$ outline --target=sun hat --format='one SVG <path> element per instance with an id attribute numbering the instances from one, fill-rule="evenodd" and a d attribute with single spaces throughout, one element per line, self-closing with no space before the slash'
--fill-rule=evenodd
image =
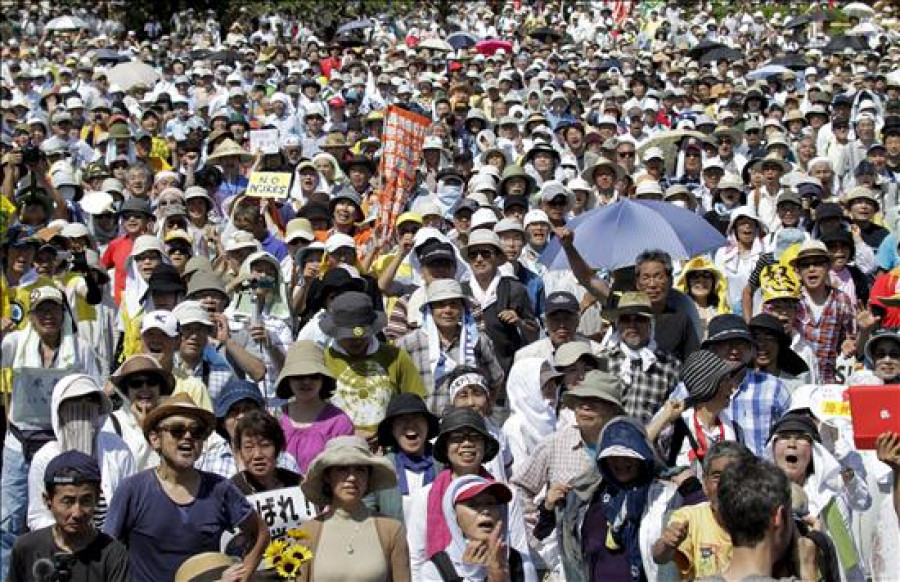
<path id="1" fill-rule="evenodd" d="M 395 470 L 389 460 L 384 457 L 374 455 L 363 438 L 358 436 L 339 436 L 328 441 L 324 449 L 311 463 L 307 475 L 300 486 L 307 500 L 320 507 L 330 503 L 330 495 L 326 494 L 326 473 L 329 468 L 337 466 L 366 466 L 370 468 L 367 493 L 374 491 L 391 488 L 397 486 L 397 478 Z"/>
<path id="2" fill-rule="evenodd" d="M 157 329 L 164 332 L 169 338 L 175 338 L 180 334 L 178 321 L 170 311 L 164 310 L 155 310 L 145 314 L 141 321 L 141 335 L 152 329 Z"/>
<path id="3" fill-rule="evenodd" d="M 158 237 L 151 235 L 141 235 L 135 240 L 130 257 L 132 260 L 146 252 L 151 251 L 156 251 L 162 256 L 166 255 L 164 244 Z"/>
<path id="4" fill-rule="evenodd" d="M 688 392 L 685 405 L 692 406 L 710 400 L 716 395 L 720 383 L 723 378 L 740 370 L 743 366 L 739 364 L 730 364 L 713 352 L 705 349 L 701 349 L 688 355 L 682 364 L 679 374 L 681 380 Z"/>
<path id="5" fill-rule="evenodd" d="M 492 231 L 494 225 L 498 222 L 497 216 L 491 208 L 481 207 L 472 214 L 470 225 L 470 235 L 478 230 L 487 228 Z"/>
<path id="6" fill-rule="evenodd" d="M 193 556 L 184 561 L 179 567 L 175 574 L 174 582 L 197 582 L 203 580 L 219 580 L 225 570 L 240 562 L 237 558 L 233 557 L 217 552 L 205 552 Z"/>
<path id="7" fill-rule="evenodd" d="M 514 232 L 521 233 L 524 237 L 525 231 L 522 222 L 513 218 L 504 218 L 495 225 L 493 230 L 498 236 L 503 233 Z"/>
<path id="8" fill-rule="evenodd" d="M 875 205 L 876 211 L 880 209 L 880 203 L 874 192 L 869 188 L 865 186 L 856 186 L 848 191 L 844 196 L 844 204 L 848 207 L 853 204 L 854 201 L 863 199 L 869 201 Z"/>
<path id="9" fill-rule="evenodd" d="M 549 217 L 546 212 L 540 209 L 531 209 L 524 215 L 523 226 L 526 228 L 532 224 L 541 223 L 551 224 Z"/>
<path id="10" fill-rule="evenodd" d="M 331 254 L 342 248 L 356 248 L 356 244 L 353 238 L 346 234 L 335 232 L 330 235 L 326 240 L 324 249 L 326 253 Z"/>
<path id="11" fill-rule="evenodd" d="M 575 195 L 573 191 L 563 185 L 562 183 L 555 180 L 549 180 L 544 182 L 539 191 L 540 197 L 543 202 L 549 202 L 558 197 L 564 197 L 566 200 L 566 207 L 570 208 L 574 205 L 575 199 Z"/>
<path id="12" fill-rule="evenodd" d="M 826 246 L 821 240 L 810 239 L 803 242 L 796 256 L 790 262 L 791 265 L 795 266 L 800 262 L 806 259 L 813 258 L 824 258 L 831 262 L 831 257 Z"/>
<path id="13" fill-rule="evenodd" d="M 615 181 L 621 180 L 624 177 L 626 173 L 625 169 L 612 161 L 604 157 L 599 157 L 588 167 L 581 174 L 582 179 L 590 184 L 594 184 L 595 182 L 594 176 L 597 170 L 605 166 L 615 172 Z"/>
<path id="14" fill-rule="evenodd" d="M 821 436 L 813 418 L 809 415 L 801 412 L 788 412 L 781 417 L 774 425 L 771 431 L 770 440 L 780 434 L 787 433 L 798 433 L 806 435 L 816 442 L 821 443 Z"/>
<path id="15" fill-rule="evenodd" d="M 553 364 L 556 369 L 564 368 L 573 365 L 581 358 L 586 356 L 593 360 L 595 363 L 599 364 L 599 360 L 596 355 L 592 352 L 590 344 L 585 341 L 576 340 L 562 344 L 558 347 L 554 355 Z"/>
<path id="16" fill-rule="evenodd" d="M 166 263 L 160 263 L 155 267 L 148 280 L 148 291 L 149 295 L 170 293 L 183 294 L 186 290 L 185 286 L 180 274 L 174 266 Z"/>
<path id="17" fill-rule="evenodd" d="M 65 238 L 81 238 L 90 236 L 90 233 L 86 225 L 82 223 L 67 223 L 60 232 L 60 235 Z"/>
<path id="18" fill-rule="evenodd" d="M 324 334 L 336 340 L 352 338 L 358 339 L 372 336 L 382 330 L 386 324 L 386 314 L 374 311 L 372 299 L 364 293 L 355 291 L 348 291 L 334 298 L 331 305 L 320 320 L 320 328 Z"/>
<path id="19" fill-rule="evenodd" d="M 172 373 L 162 367 L 158 360 L 152 356 L 147 354 L 135 354 L 124 361 L 109 378 L 111 382 L 125 394 L 127 394 L 126 380 L 131 376 L 137 374 L 155 374 L 161 379 L 160 390 L 160 395 L 170 395 L 174 389 L 176 381 Z"/>
<path id="20" fill-rule="evenodd" d="M 474 410 L 468 407 L 448 407 L 444 412 L 440 420 L 439 433 L 433 444 L 433 457 L 439 462 L 449 466 L 447 452 L 449 435 L 460 429 L 469 428 L 480 434 L 484 438 L 485 444 L 483 463 L 491 461 L 499 451 L 499 443 L 487 429 L 483 418 Z"/>
<path id="21" fill-rule="evenodd" d="M 253 234 L 249 232 L 241 230 L 235 230 L 225 243 L 225 251 L 228 252 L 247 248 L 251 248 L 257 251 L 261 248 L 259 243 Z"/>
<path id="22" fill-rule="evenodd" d="M 711 319 L 708 325 L 707 338 L 702 342 L 701 347 L 705 349 L 709 348 L 714 344 L 718 342 L 734 339 L 745 340 L 755 345 L 754 340 L 747 324 L 741 316 L 734 314 L 721 314 Z"/>
<path id="23" fill-rule="evenodd" d="M 172 416 L 187 416 L 192 417 L 205 425 L 208 435 L 215 426 L 215 417 L 212 412 L 198 406 L 188 394 L 181 392 L 171 396 L 144 417 L 142 428 L 146 439 L 150 432 L 155 430 L 161 421 Z"/>
<path id="24" fill-rule="evenodd" d="M 587 398 L 595 398 L 622 407 L 622 389 L 621 382 L 618 377 L 608 371 L 590 370 L 585 374 L 584 378 L 573 387 L 562 394 L 562 403 L 569 408 L 574 408 L 577 404 L 578 399 Z"/>
<path id="25" fill-rule="evenodd" d="M 215 330 L 215 326 L 212 321 L 207 310 L 203 308 L 199 301 L 191 300 L 186 300 L 181 302 L 172 310 L 172 314 L 176 317 L 181 327 L 194 323 L 200 323 Z"/>
<path id="26" fill-rule="evenodd" d="M 247 400 L 253 402 L 261 409 L 265 409 L 265 400 L 256 383 L 248 380 L 242 380 L 232 375 L 222 388 L 220 395 L 215 399 L 214 406 L 214 413 L 217 419 L 225 418 L 232 407 L 239 402 Z"/>
<path id="27" fill-rule="evenodd" d="M 429 411 L 424 401 L 419 395 L 411 393 L 402 393 L 393 395 L 389 402 L 386 410 L 384 419 L 378 424 L 377 430 L 378 444 L 383 447 L 398 447 L 393 435 L 393 420 L 401 416 L 417 414 L 421 415 L 426 419 L 428 427 L 426 438 L 429 442 L 439 434 L 439 418 Z"/>
<path id="28" fill-rule="evenodd" d="M 226 298 L 226 306 L 230 299 L 222 279 L 216 272 L 200 268 L 194 270 L 187 287 L 186 297 L 189 299 L 195 299 L 196 294 L 205 291 L 216 291 Z"/>
<path id="29" fill-rule="evenodd" d="M 291 398 L 293 394 L 287 381 L 290 377 L 317 375 L 321 376 L 323 380 L 323 393 L 330 394 L 336 385 L 333 373 L 326 366 L 324 360 L 324 353 L 321 347 L 315 342 L 311 340 L 300 340 L 293 343 L 286 354 L 284 363 L 275 384 L 277 397 L 284 399 Z"/>
<path id="30" fill-rule="evenodd" d="M 302 218 L 295 218 L 289 221 L 286 226 L 284 241 L 287 243 L 293 242 L 297 239 L 301 239 L 311 243 L 315 238 L 310 220 L 300 217 Z"/>
<path id="31" fill-rule="evenodd" d="M 785 330 L 784 325 L 774 316 L 768 313 L 759 313 L 750 320 L 749 325 L 751 332 L 757 330 L 769 333 L 775 336 L 779 345 L 778 356 L 778 365 L 781 370 L 793 376 L 798 376 L 809 371 L 807 363 L 791 348 L 792 340 Z"/>
<path id="32" fill-rule="evenodd" d="M 132 196 L 123 202 L 118 214 L 121 216 L 128 213 L 139 213 L 152 218 L 153 214 L 150 201 L 140 197 Z"/>
<path id="33" fill-rule="evenodd" d="M 467 248 L 470 249 L 477 246 L 492 246 L 501 251 L 502 252 L 501 242 L 498 235 L 491 230 L 487 229 L 479 229 L 470 233 Z"/>
<path id="34" fill-rule="evenodd" d="M 253 154 L 245 150 L 236 142 L 230 138 L 226 138 L 220 142 L 211 155 L 207 159 L 207 163 L 214 164 L 225 158 L 235 156 L 239 157 L 241 161 L 246 163 L 252 161 L 254 158 Z"/>
<path id="35" fill-rule="evenodd" d="M 425 304 L 433 303 L 456 299 L 460 300 L 467 304 L 469 303 L 470 299 L 463 291 L 462 287 L 459 282 L 453 279 L 435 279 L 425 288 Z"/>
<path id="36" fill-rule="evenodd" d="M 450 261 L 455 263 L 457 259 L 452 243 L 431 243 L 422 246 L 417 253 L 420 264 L 425 266 L 442 261 Z"/>
<path id="37" fill-rule="evenodd" d="M 611 320 L 617 320 L 620 316 L 629 314 L 640 315 L 650 318 L 654 316 L 650 299 L 645 293 L 628 291 L 621 294 L 611 316 Z"/>

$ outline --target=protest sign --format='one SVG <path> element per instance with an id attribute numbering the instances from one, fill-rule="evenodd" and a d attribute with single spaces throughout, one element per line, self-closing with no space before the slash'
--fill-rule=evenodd
<path id="1" fill-rule="evenodd" d="M 391 230 L 397 217 L 401 213 L 415 183 L 415 170 L 419 162 L 421 149 L 430 120 L 423 116 L 392 105 L 388 107 L 384 120 L 384 127 L 381 141 L 383 145 L 380 170 L 382 178 L 378 214 L 380 220 L 378 231 L 383 235 Z"/>
<path id="2" fill-rule="evenodd" d="M 279 134 L 277 129 L 261 129 L 259 130 L 252 130 L 249 132 L 250 140 L 250 151 L 255 154 L 258 150 L 265 154 L 274 154 L 279 152 Z"/>
<path id="3" fill-rule="evenodd" d="M 285 172 L 254 172 L 250 175 L 246 194 L 249 197 L 262 198 L 286 198 L 290 190 L 292 174 Z"/>
<path id="4" fill-rule="evenodd" d="M 289 529 L 293 529 L 314 518 L 319 513 L 314 505 L 307 500 L 299 487 L 289 487 L 245 496 L 251 505 L 268 527 L 272 540 L 286 538 L 286 533 Z M 236 536 L 232 533 L 226 532 L 219 541 L 224 552 L 230 549 L 240 549 L 247 541 L 240 536 Z"/>

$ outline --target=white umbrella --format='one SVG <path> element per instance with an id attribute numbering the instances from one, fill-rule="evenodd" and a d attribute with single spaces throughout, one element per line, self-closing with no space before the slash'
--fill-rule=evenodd
<path id="1" fill-rule="evenodd" d="M 853 2 L 844 7 L 842 10 L 846 15 L 859 18 L 870 18 L 875 15 L 875 11 L 872 7 L 860 2 Z"/>
<path id="2" fill-rule="evenodd" d="M 114 84 L 126 91 L 138 84 L 143 84 L 151 88 L 162 75 L 152 67 L 140 61 L 131 61 L 133 62 L 122 63 L 110 69 L 107 74 L 107 78 L 110 84 Z"/>
<path id="3" fill-rule="evenodd" d="M 449 52 L 453 52 L 453 47 L 445 41 L 441 39 L 433 38 L 428 38 L 421 42 L 416 48 L 421 48 L 433 50 L 438 51 Z"/>
<path id="4" fill-rule="evenodd" d="M 88 24 L 83 20 L 77 17 L 70 15 L 64 15 L 50 20 L 45 27 L 46 30 L 51 31 L 67 31 L 88 28 Z"/>
<path id="5" fill-rule="evenodd" d="M 847 35 L 868 36 L 878 34 L 883 30 L 878 26 L 871 22 L 865 22 L 859 24 L 846 32 Z"/>

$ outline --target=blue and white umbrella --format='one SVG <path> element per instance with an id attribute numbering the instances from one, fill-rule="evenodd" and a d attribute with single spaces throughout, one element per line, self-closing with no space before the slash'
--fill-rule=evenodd
<path id="1" fill-rule="evenodd" d="M 725 245 L 725 237 L 697 213 L 666 202 L 629 199 L 586 212 L 566 224 L 575 234 L 575 245 L 589 266 L 596 268 L 616 269 L 633 265 L 638 255 L 644 251 L 657 249 L 667 252 L 675 260 L 684 260 L 713 251 Z M 554 270 L 568 269 L 569 265 L 558 239 L 553 239 L 540 259 L 543 264 Z"/>
<path id="2" fill-rule="evenodd" d="M 765 79 L 777 75 L 792 72 L 791 69 L 781 65 L 773 64 L 768 64 L 746 74 L 746 79 L 755 80 Z"/>

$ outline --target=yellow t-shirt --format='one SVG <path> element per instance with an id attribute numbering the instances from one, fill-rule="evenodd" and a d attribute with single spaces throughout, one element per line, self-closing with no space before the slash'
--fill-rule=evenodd
<path id="1" fill-rule="evenodd" d="M 374 261 L 371 267 L 370 274 L 377 280 L 386 269 L 389 264 L 393 261 L 396 255 L 396 251 L 388 254 L 383 255 Z M 412 275 L 412 267 L 408 261 L 404 261 L 399 266 L 395 274 L 395 279 L 403 279 L 408 280 Z M 385 296 L 385 313 L 390 315 L 398 298 L 397 296 Z"/>
<path id="2" fill-rule="evenodd" d="M 193 377 L 177 378 L 175 388 L 172 394 L 183 393 L 188 394 L 195 403 L 200 407 L 214 413 L 214 407 L 206 387 L 200 379 Z"/>
<path id="3" fill-rule="evenodd" d="M 681 579 L 693 579 L 719 575 L 729 566 L 732 556 L 732 546 L 729 534 L 717 523 L 708 501 L 700 504 L 679 508 L 670 515 L 669 522 L 686 522 L 688 526 L 688 534 L 675 553 L 675 562 L 680 571 Z"/>

